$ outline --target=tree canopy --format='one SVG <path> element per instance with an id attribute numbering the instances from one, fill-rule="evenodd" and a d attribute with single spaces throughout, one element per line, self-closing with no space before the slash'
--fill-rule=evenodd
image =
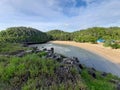
<path id="1" fill-rule="evenodd" d="M 120 40 L 120 28 L 118 27 L 111 27 L 107 28 L 101 27 L 92 27 L 94 28 L 90 28 L 82 30 L 77 31 L 70 33 L 59 30 L 53 30 L 46 33 L 49 35 L 51 35 L 53 40 L 70 40 L 80 42 L 89 42 L 96 43 L 97 40 L 103 38 L 101 39 L 108 40 Z"/>
<path id="2" fill-rule="evenodd" d="M 0 32 L 0 41 L 14 42 L 27 43 L 40 43 L 45 42 L 49 40 L 49 38 L 47 34 L 40 31 L 36 29 L 27 27 L 10 27 L 12 28 L 7 28 L 7 29 Z"/>
<path id="3" fill-rule="evenodd" d="M 62 31 L 63 30 L 50 30 L 52 31 L 48 31 L 47 34 L 51 36 L 51 40 L 71 40 L 71 33 Z"/>

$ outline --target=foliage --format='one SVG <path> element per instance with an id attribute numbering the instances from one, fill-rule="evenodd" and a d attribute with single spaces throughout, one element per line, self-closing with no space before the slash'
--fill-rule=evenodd
<path id="1" fill-rule="evenodd" d="M 10 42 L 25 43 L 38 43 L 47 42 L 49 40 L 49 36 L 47 34 L 40 31 L 36 29 L 24 27 L 12 27 L 10 28 L 9 28 L 0 32 L 0 41 L 2 42 L 7 41 L 5 42 Z"/>
<path id="2" fill-rule="evenodd" d="M 105 40 L 120 40 L 120 28 L 118 27 L 102 28 L 104 27 L 92 27 L 94 28 L 89 28 L 87 29 L 74 32 L 73 33 L 74 37 L 75 35 L 74 39 L 75 41 L 82 42 L 96 42 L 97 39 L 103 38 Z"/>
<path id="3" fill-rule="evenodd" d="M 86 42 L 97 43 L 96 41 L 101 38 L 105 40 L 106 41 L 104 45 L 105 46 L 111 46 L 113 48 L 119 48 L 119 45 L 115 44 L 111 45 L 106 45 L 108 44 L 112 43 L 110 42 L 114 40 L 120 41 L 120 28 L 118 27 L 111 27 L 107 28 L 101 27 L 94 27 L 92 28 L 85 29 L 83 30 L 77 31 L 70 33 L 58 30 L 55 30 L 47 32 L 47 34 L 51 36 L 51 40 L 67 40 L 79 42 Z"/>
<path id="4" fill-rule="evenodd" d="M 86 85 L 88 86 L 88 90 L 116 90 L 116 85 L 110 82 L 111 78 L 112 79 L 120 80 L 120 79 L 115 76 L 114 76 L 110 74 L 109 73 L 106 77 L 102 77 L 100 72 L 97 71 L 96 74 L 97 76 L 95 80 L 90 74 L 89 76 L 87 69 L 84 69 L 82 72 L 81 76 L 84 80 Z"/>
<path id="5" fill-rule="evenodd" d="M 116 49 L 120 48 L 120 44 L 115 43 L 110 46 L 114 49 Z"/>
<path id="6" fill-rule="evenodd" d="M 105 47 L 110 47 L 114 49 L 116 49 L 120 48 L 120 44 L 117 43 L 110 40 L 107 40 L 104 44 Z"/>
<path id="7" fill-rule="evenodd" d="M 12 54 L 16 53 L 20 51 L 27 50 L 28 48 L 27 47 L 23 47 L 22 44 L 14 43 L 1 42 L 0 45 L 0 54 Z M 29 49 L 30 49 L 30 48 L 29 47 Z"/>
<path id="8" fill-rule="evenodd" d="M 72 40 L 71 33 L 66 32 L 59 30 L 51 30 L 53 31 L 48 31 L 47 34 L 51 36 L 51 40 Z"/>
<path id="9" fill-rule="evenodd" d="M 72 86 L 74 83 L 68 80 L 68 81 L 66 80 L 64 84 L 64 82 L 60 83 L 57 83 L 59 79 L 59 78 L 55 72 L 55 70 L 61 65 L 57 61 L 45 58 L 40 58 L 40 56 L 38 56 L 43 54 L 38 53 L 40 54 L 39 55 L 35 54 L 31 54 L 23 57 L 22 58 L 18 57 L 2 58 L 0 57 L 1 62 L 0 63 L 0 85 L 3 85 L 0 88 L 0 90 L 2 89 L 5 90 L 5 88 L 12 88 L 9 90 L 14 90 L 20 88 L 23 90 L 35 90 L 39 89 L 60 90 L 67 90 L 65 89 L 73 90 L 71 89 L 76 88 L 76 90 L 79 90 L 79 88 L 85 88 L 85 85 L 79 80 L 78 79 L 78 83 L 76 83 L 74 87 Z M 77 72 L 76 74 L 74 70 L 74 75 L 78 74 Z M 50 87 L 49 85 L 50 83 Z M 5 85 L 7 86 L 4 86 Z"/>

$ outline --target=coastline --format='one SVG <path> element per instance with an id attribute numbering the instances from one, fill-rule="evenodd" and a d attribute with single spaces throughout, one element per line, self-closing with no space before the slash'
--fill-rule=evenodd
<path id="1" fill-rule="evenodd" d="M 50 43 L 59 44 L 68 45 L 75 46 L 81 48 L 82 48 L 91 52 L 99 55 L 100 56 L 104 57 L 105 58 L 111 62 L 116 64 L 120 64 L 120 49 L 113 49 L 109 47 L 105 47 L 101 44 L 97 44 L 85 43 L 80 43 L 73 41 L 50 41 Z"/>

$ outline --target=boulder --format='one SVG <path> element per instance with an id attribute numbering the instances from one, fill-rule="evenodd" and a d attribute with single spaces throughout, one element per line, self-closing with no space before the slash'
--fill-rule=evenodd
<path id="1" fill-rule="evenodd" d="M 53 60 L 54 58 L 53 53 L 51 52 L 47 52 L 47 57 L 50 58 L 50 56 Z"/>
<path id="2" fill-rule="evenodd" d="M 58 61 L 62 61 L 62 56 L 58 54 L 54 54 L 54 59 Z"/>
<path id="3" fill-rule="evenodd" d="M 94 78 L 96 78 L 96 74 L 94 70 L 90 69 L 88 69 L 88 73 Z"/>
<path id="4" fill-rule="evenodd" d="M 43 51 L 47 51 L 47 48 L 44 48 Z"/>
<path id="5" fill-rule="evenodd" d="M 54 48 L 51 48 L 51 52 L 54 53 Z"/>
<path id="6" fill-rule="evenodd" d="M 100 75 L 104 77 L 108 75 L 106 72 L 104 72 Z"/>
<path id="7" fill-rule="evenodd" d="M 84 69 L 83 65 L 81 64 L 78 65 L 80 69 Z"/>
<path id="8" fill-rule="evenodd" d="M 73 60 L 70 58 L 64 58 L 63 61 L 64 64 L 74 64 L 74 60 Z"/>
<path id="9" fill-rule="evenodd" d="M 75 60 L 76 63 L 79 63 L 79 59 L 76 57 L 71 58 L 74 60 Z"/>

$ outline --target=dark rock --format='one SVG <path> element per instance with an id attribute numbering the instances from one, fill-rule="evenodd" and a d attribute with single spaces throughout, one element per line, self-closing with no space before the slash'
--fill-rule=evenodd
<path id="1" fill-rule="evenodd" d="M 101 75 L 105 77 L 105 76 L 109 75 L 105 72 L 104 71 Z"/>
<path id="2" fill-rule="evenodd" d="M 75 62 L 70 58 L 64 58 L 63 61 L 64 64 L 73 64 Z"/>
<path id="3" fill-rule="evenodd" d="M 79 63 L 79 59 L 77 57 L 73 57 L 73 61 L 74 60 L 77 62 L 75 63 Z"/>
<path id="4" fill-rule="evenodd" d="M 92 67 L 91 69 L 94 71 L 96 71 L 96 69 Z"/>
<path id="5" fill-rule="evenodd" d="M 96 78 L 96 75 L 94 70 L 90 69 L 89 68 L 88 73 L 94 78 Z"/>
<path id="6" fill-rule="evenodd" d="M 51 48 L 51 52 L 54 53 L 54 48 Z"/>
<path id="7" fill-rule="evenodd" d="M 47 57 L 52 57 L 50 58 L 54 59 L 53 53 L 51 52 L 47 52 Z"/>
<path id="8" fill-rule="evenodd" d="M 62 65 L 58 68 L 57 68 L 55 72 L 58 78 L 58 81 L 57 79 L 58 83 L 64 83 L 62 82 L 66 83 L 64 82 L 70 81 L 75 82 L 75 80 L 76 76 L 71 73 L 71 71 L 70 71 L 72 67 L 68 66 L 70 65 L 63 65 L 65 64 Z"/>
<path id="9" fill-rule="evenodd" d="M 43 51 L 47 51 L 47 48 L 44 48 Z"/>
<path id="10" fill-rule="evenodd" d="M 78 65 L 80 69 L 84 69 L 83 65 L 81 64 Z"/>
<path id="11" fill-rule="evenodd" d="M 63 59 L 61 55 L 57 54 L 54 54 L 54 59 L 58 61 L 62 61 L 62 59 Z"/>
<path id="12" fill-rule="evenodd" d="M 117 90 L 120 90 L 120 83 L 118 83 L 117 86 Z"/>

